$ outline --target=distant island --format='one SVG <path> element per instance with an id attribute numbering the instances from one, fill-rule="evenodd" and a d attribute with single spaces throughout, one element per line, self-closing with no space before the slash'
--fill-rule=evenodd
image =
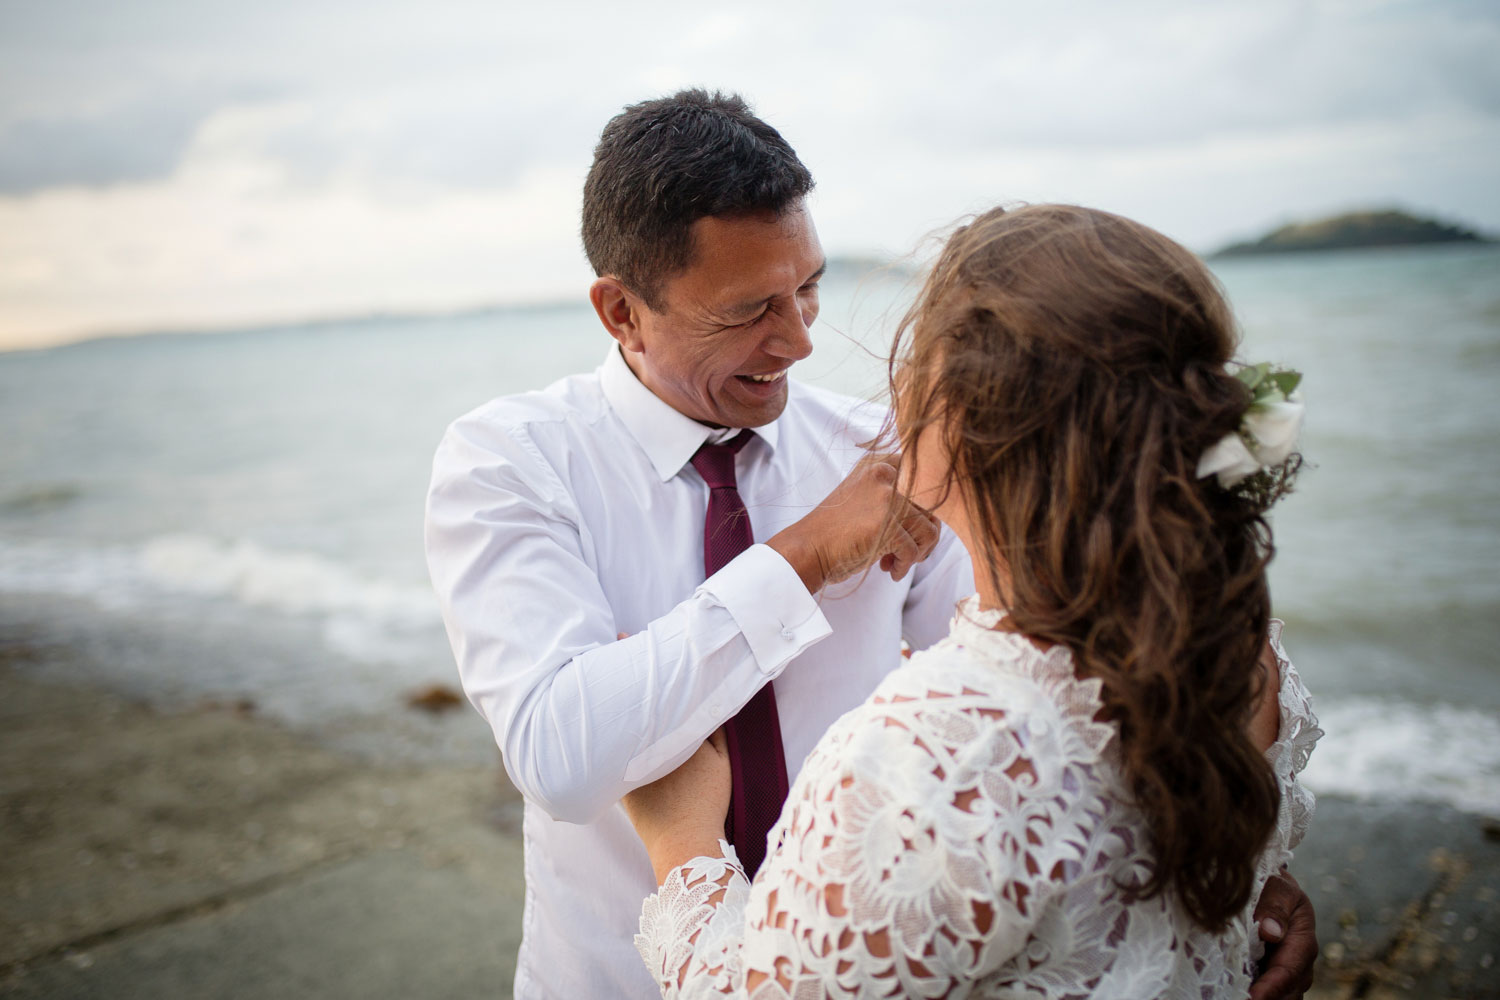
<path id="1" fill-rule="evenodd" d="M 1315 221 L 1292 223 L 1281 227 L 1257 240 L 1232 244 L 1218 251 L 1212 257 L 1225 257 L 1277 253 L 1443 243 L 1488 243 L 1494 241 L 1473 230 L 1411 215 L 1397 210 L 1348 213 Z"/>
<path id="2" fill-rule="evenodd" d="M 912 262 L 906 259 L 860 255 L 836 255 L 827 257 L 825 276 L 836 279 L 847 280 L 858 280 L 871 275 L 890 275 L 904 279 L 910 277 L 914 271 Z"/>

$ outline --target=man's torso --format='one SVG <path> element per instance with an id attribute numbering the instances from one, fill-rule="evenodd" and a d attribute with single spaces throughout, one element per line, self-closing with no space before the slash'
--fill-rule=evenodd
<path id="1" fill-rule="evenodd" d="M 703 532 L 708 490 L 691 467 L 663 482 L 648 457 L 603 397 L 596 374 L 565 378 L 542 392 L 498 400 L 463 419 L 472 424 L 492 423 L 533 449 L 556 481 L 535 486 L 540 491 L 553 490 L 559 515 L 576 519 L 579 555 L 597 577 L 619 633 L 637 633 L 690 595 L 704 581 Z M 590 824 L 561 823 L 528 801 L 524 825 L 528 891 L 516 985 L 516 997 L 657 996 L 632 945 L 641 902 L 655 887 L 650 862 L 618 805 Z M 899 661 L 904 608 L 913 577 L 897 583 L 874 571 L 821 592 L 817 601 L 835 635 L 800 654 L 774 682 L 785 755 L 792 776 L 830 723 L 860 702 Z M 747 445 L 738 466 L 738 485 L 757 541 L 764 541 L 820 503 L 865 452 L 860 446 L 878 432 L 882 411 L 837 395 L 793 384 L 787 409 L 778 421 L 775 448 L 756 438 Z"/>

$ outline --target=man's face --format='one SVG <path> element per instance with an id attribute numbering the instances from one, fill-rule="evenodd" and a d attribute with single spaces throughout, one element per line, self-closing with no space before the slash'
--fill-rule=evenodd
<path id="1" fill-rule="evenodd" d="M 622 339 L 628 364 L 645 385 L 677 410 L 704 424 L 727 427 L 755 427 L 777 419 L 787 402 L 787 369 L 812 352 L 808 329 L 819 313 L 818 286 L 826 261 L 807 208 L 799 203 L 784 214 L 701 218 L 693 224 L 693 263 L 666 283 L 663 312 L 655 312 L 637 301 L 635 335 Z"/>

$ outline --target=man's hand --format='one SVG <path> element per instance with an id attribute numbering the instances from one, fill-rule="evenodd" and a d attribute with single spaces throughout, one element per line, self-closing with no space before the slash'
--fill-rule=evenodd
<path id="1" fill-rule="evenodd" d="M 724 731 L 720 729 L 701 745 L 691 757 L 670 774 L 630 792 L 622 800 L 622 805 L 646 848 L 659 884 L 672 869 L 697 856 L 716 856 L 730 802 L 732 777 Z"/>
<path id="2" fill-rule="evenodd" d="M 767 541 L 794 567 L 811 594 L 877 564 L 896 581 L 931 553 L 939 537 L 939 524 L 932 514 L 901 496 L 898 490 L 895 455 L 866 455 L 818 507 Z"/>
<path id="3" fill-rule="evenodd" d="M 1260 974 L 1252 984 L 1251 1000 L 1294 1000 L 1301 997 L 1312 986 L 1314 965 L 1318 952 L 1314 912 L 1310 899 L 1291 875 L 1284 870 L 1268 881 L 1255 908 L 1254 915 L 1261 939 L 1267 943 L 1268 951 Z"/>

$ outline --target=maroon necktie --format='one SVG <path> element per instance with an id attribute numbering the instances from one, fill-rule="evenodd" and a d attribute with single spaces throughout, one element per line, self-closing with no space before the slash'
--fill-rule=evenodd
<path id="1" fill-rule="evenodd" d="M 732 797 L 725 828 L 728 841 L 733 844 L 749 878 L 753 878 L 765 856 L 767 835 L 778 818 L 789 788 L 773 686 L 768 681 L 724 727 L 732 773 Z M 747 510 L 736 487 L 735 454 L 752 438 L 748 428 L 724 444 L 705 443 L 692 458 L 692 464 L 710 488 L 704 532 L 705 572 L 709 577 L 754 543 Z"/>

